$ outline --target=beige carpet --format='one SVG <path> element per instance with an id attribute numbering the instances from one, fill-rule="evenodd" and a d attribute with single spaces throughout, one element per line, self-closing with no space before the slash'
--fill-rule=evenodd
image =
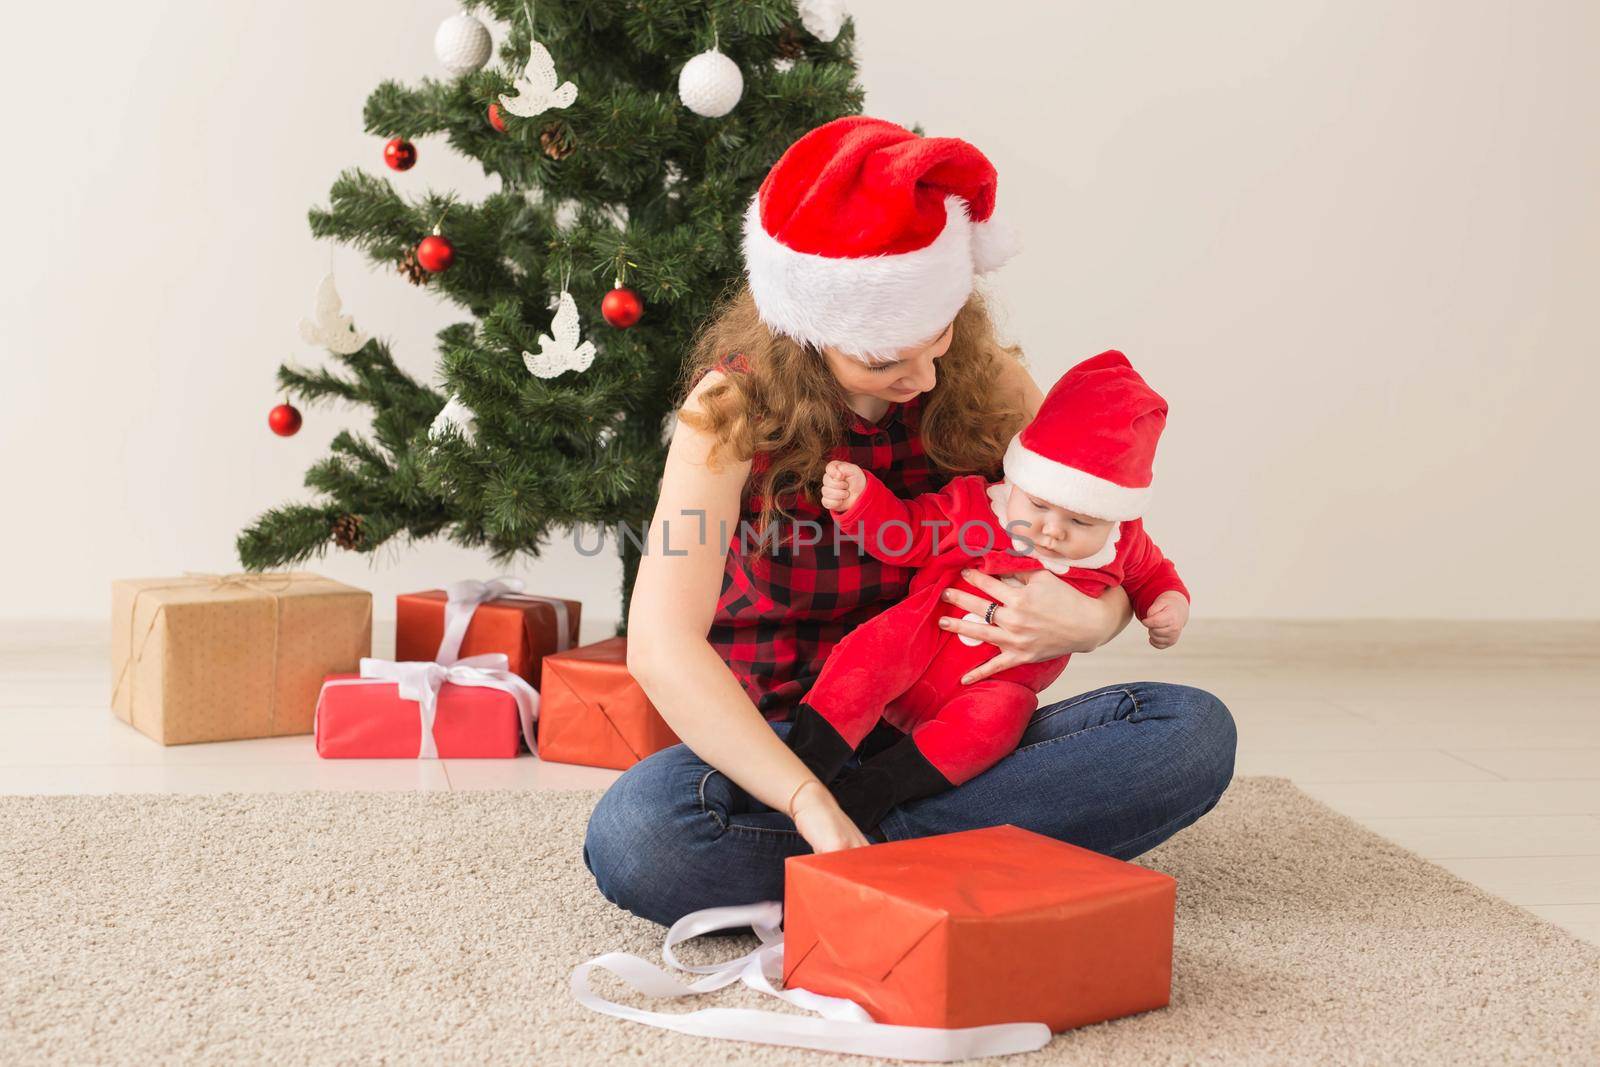
<path id="1" fill-rule="evenodd" d="M 661 930 L 612 908 L 592 886 L 578 851 L 593 793 L 490 793 L 0 798 L 0 1062 L 497 1063 L 790 1064 L 865 1060 L 678 1036 L 587 1013 L 570 1004 L 564 983 L 575 961 L 608 949 L 656 955 Z M 1600 952 L 1357 827 L 1278 779 L 1240 780 L 1215 812 L 1147 859 L 1180 881 L 1174 1004 L 1169 1009 L 1060 1036 L 1045 1050 L 1006 1063 L 1600 1063 Z M 743 990 L 716 995 L 718 1004 L 758 1002 Z"/>

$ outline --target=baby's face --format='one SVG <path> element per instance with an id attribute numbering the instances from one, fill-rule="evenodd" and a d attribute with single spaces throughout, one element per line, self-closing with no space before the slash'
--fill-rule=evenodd
<path id="1" fill-rule="evenodd" d="M 1104 547 L 1116 523 L 1061 508 L 1033 497 L 1013 485 L 1008 495 L 1007 526 L 1013 536 L 1026 538 L 1034 544 L 1033 553 L 1043 557 L 1072 560 L 1090 557 Z"/>

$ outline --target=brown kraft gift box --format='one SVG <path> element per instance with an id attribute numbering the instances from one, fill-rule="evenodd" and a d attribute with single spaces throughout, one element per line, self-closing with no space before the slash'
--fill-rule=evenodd
<path id="1" fill-rule="evenodd" d="M 118 580 L 112 584 L 112 705 L 117 717 L 165 745 L 311 733 L 317 697 L 324 678 L 331 673 L 354 673 L 371 649 L 371 594 L 315 574 L 295 572 Z"/>

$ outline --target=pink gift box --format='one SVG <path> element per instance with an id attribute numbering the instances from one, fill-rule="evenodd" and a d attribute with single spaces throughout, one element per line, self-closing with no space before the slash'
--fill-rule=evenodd
<path id="1" fill-rule="evenodd" d="M 396 681 L 360 680 L 359 674 L 330 675 L 319 696 L 314 729 L 317 753 L 323 758 L 419 758 L 422 736 L 418 701 L 401 698 Z M 499 689 L 446 682 L 439 691 L 433 737 L 439 758 L 516 758 L 522 743 L 518 706 L 512 695 Z M 330 684 L 355 678 L 359 684 Z"/>

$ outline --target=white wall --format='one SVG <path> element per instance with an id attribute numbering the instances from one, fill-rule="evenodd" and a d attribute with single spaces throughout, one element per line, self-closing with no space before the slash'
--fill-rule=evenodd
<path id="1" fill-rule="evenodd" d="M 1228 0 L 1223 4 L 855 0 L 869 112 L 978 143 L 1000 166 L 1002 204 L 1030 245 L 995 286 L 1042 382 L 1103 347 L 1123 347 L 1174 406 L 1151 527 L 1184 569 L 1206 614 L 1231 616 L 1592 617 L 1600 583 L 1589 548 L 1599 511 L 1592 484 L 1600 217 L 1600 4 L 1569 2 Z M 233 568 L 232 537 L 261 507 L 299 495 L 300 477 L 346 416 L 314 408 L 300 436 L 283 442 L 264 430 L 274 367 L 283 356 L 312 357 L 294 333 L 330 252 L 307 235 L 303 215 L 345 165 L 380 170 L 381 141 L 361 133 L 361 101 L 380 79 L 435 73 L 430 40 L 447 0 L 241 5 L 179 0 L 99 7 L 76 26 L 38 5 L 13 13 L 0 90 L 9 115 L 0 193 L 8 218 L 0 271 L 0 436 L 11 503 L 0 529 L 1 617 L 100 617 L 111 577 Z M 342 248 L 333 255 L 348 310 L 393 341 L 410 370 L 432 371 L 432 333 L 455 313 Z M 472 554 L 436 544 L 379 559 L 334 555 L 320 570 L 389 594 L 492 569 Z M 615 614 L 616 568 L 561 549 L 521 570 L 539 590 L 583 597 L 594 614 Z M 483 176 L 432 138 L 399 186 L 484 189 Z"/>

